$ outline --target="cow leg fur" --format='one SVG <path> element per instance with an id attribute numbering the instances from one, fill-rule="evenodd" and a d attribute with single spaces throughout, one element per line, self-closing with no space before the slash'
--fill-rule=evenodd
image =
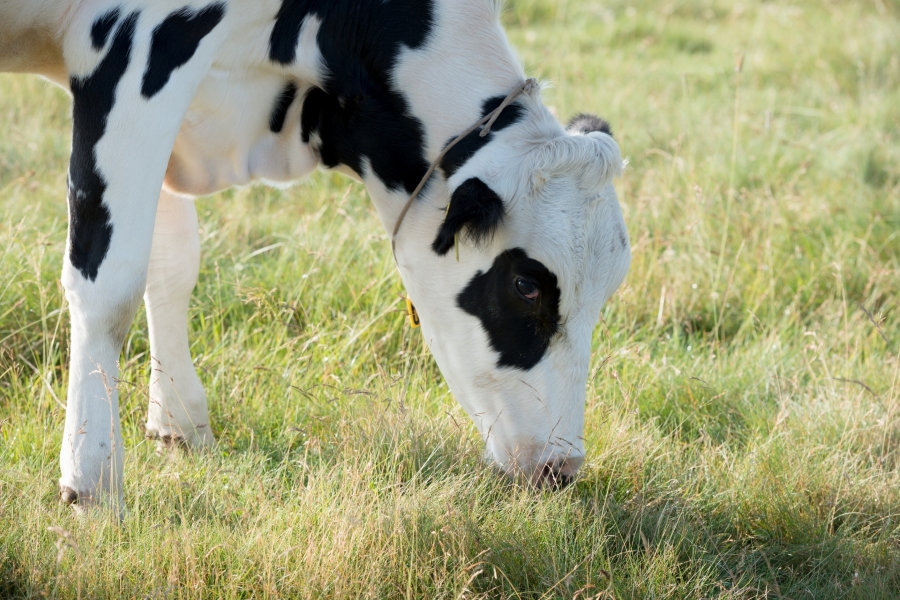
<path id="1" fill-rule="evenodd" d="M 191 294 L 199 276 L 200 246 L 196 209 L 192 198 L 177 196 L 163 190 L 158 205 L 144 299 L 147 311 L 151 351 L 150 401 L 146 431 L 148 437 L 158 440 L 159 448 L 185 445 L 194 447 L 212 445 L 215 441 L 209 422 L 206 396 L 191 360 L 187 332 L 187 312 Z"/>
<path id="2" fill-rule="evenodd" d="M 118 360 L 121 347 L 146 286 L 159 193 L 172 147 L 187 108 L 221 41 L 215 32 L 150 96 L 142 92 L 142 76 L 148 63 L 153 19 L 139 20 L 136 13 L 122 17 L 100 62 L 79 71 L 88 50 L 77 30 L 65 45 L 73 99 L 73 147 L 69 173 L 69 234 L 62 275 L 71 321 L 70 367 L 65 426 L 60 456 L 60 491 L 62 500 L 80 509 L 99 503 L 123 506 L 123 446 L 118 408 Z"/>

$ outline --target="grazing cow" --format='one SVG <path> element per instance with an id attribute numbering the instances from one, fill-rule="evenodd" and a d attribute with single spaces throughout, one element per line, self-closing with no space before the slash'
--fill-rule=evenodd
<path id="1" fill-rule="evenodd" d="M 147 306 L 152 362 L 168 376 L 152 379 L 146 433 L 164 444 L 213 445 L 206 397 L 189 355 L 186 314 L 199 266 L 198 224 L 192 197 L 259 180 L 294 181 L 321 165 L 363 181 L 388 232 L 403 223 L 393 240 L 396 264 L 420 317 L 423 335 L 456 397 L 484 437 L 487 460 L 540 486 L 567 483 L 583 461 L 584 402 L 592 335 L 601 307 L 623 280 L 630 263 L 629 241 L 611 180 L 622 171 L 620 152 L 604 121 L 582 114 L 564 129 L 541 102 L 539 89 L 529 86 L 498 114 L 495 110 L 525 78 L 499 24 L 497 0 L 7 0 L 0 4 L 0 71 L 39 73 L 69 90 L 73 100 L 73 139 L 68 181 L 69 229 L 62 278 L 71 315 L 71 356 L 60 484 L 62 500 L 85 507 L 103 498 L 121 504 L 123 451 L 115 381 L 122 343 L 142 295 Z M 450 141 L 491 112 L 496 118 L 489 131 L 478 128 L 441 156 Z M 439 156 L 439 164 L 414 201 L 406 202 Z"/>

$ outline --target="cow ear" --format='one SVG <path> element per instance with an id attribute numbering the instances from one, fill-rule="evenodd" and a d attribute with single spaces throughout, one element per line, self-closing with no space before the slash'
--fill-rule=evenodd
<path id="1" fill-rule="evenodd" d="M 553 139 L 535 148 L 530 154 L 530 169 L 533 189 L 537 190 L 548 180 L 563 174 L 572 174 L 577 177 L 583 189 L 592 190 L 604 187 L 615 177 L 621 175 L 623 168 L 623 163 L 618 145 L 613 138 L 604 132 L 593 131 L 585 134 L 571 132 Z"/>
<path id="2" fill-rule="evenodd" d="M 601 132 L 613 137 L 613 133 L 609 123 L 605 120 L 594 115 L 586 113 L 581 113 L 572 118 L 569 122 L 566 128 L 569 133 L 585 135 L 592 132 Z"/>
<path id="3" fill-rule="evenodd" d="M 491 238 L 504 217 L 503 199 L 479 178 L 470 178 L 456 188 L 452 195 L 446 216 L 432 245 L 432 249 L 440 256 L 445 255 L 454 245 L 456 236 L 465 229 L 466 238 L 476 243 L 481 243 Z"/>

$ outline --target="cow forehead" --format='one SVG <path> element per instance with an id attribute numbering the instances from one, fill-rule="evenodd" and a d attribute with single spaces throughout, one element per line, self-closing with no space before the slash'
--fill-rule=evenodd
<path id="1" fill-rule="evenodd" d="M 503 201 L 508 208 L 508 216 L 497 236 L 499 242 L 507 247 L 519 247 L 526 251 L 528 256 L 544 265 L 556 278 L 560 293 L 559 309 L 564 318 L 574 311 L 584 308 L 592 310 L 606 300 L 611 275 L 614 280 L 623 261 L 630 262 L 628 235 L 612 186 L 608 185 L 598 194 L 580 190 L 571 178 L 567 183 L 560 178 L 559 184 L 546 186 L 542 192 L 532 197 L 521 197 Z M 495 248 L 495 255 L 503 248 Z"/>
<path id="2" fill-rule="evenodd" d="M 574 268 L 577 273 L 591 239 L 602 232 L 595 231 L 591 213 L 594 207 L 574 185 L 558 185 L 552 190 L 546 190 L 530 196 L 522 194 L 503 199 L 507 217 L 503 225 L 506 234 L 512 243 L 522 246 L 534 257 L 546 264 L 550 269 L 570 274 Z"/>

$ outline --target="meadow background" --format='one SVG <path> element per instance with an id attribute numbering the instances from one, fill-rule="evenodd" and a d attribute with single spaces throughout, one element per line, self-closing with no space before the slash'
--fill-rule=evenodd
<path id="1" fill-rule="evenodd" d="M 481 466 L 479 435 L 449 393 L 418 332 L 406 327 L 387 239 L 360 184 L 325 172 L 284 192 L 260 188 L 228 192 L 198 201 L 204 261 L 191 309 L 192 351 L 208 394 L 219 445 L 213 452 L 159 457 L 144 436 L 149 347 L 142 312 L 125 342 L 120 389 L 126 452 L 126 516 L 121 526 L 103 513 L 81 520 L 57 501 L 57 456 L 64 419 L 68 325 L 59 278 L 66 226 L 64 193 L 70 131 L 67 95 L 37 78 L 0 76 L 0 527 L 0 598 L 863 598 L 900 598 L 900 88 L 900 2 L 896 0 L 648 1 L 512 0 L 503 19 L 529 73 L 554 83 L 544 96 L 564 120 L 585 109 L 608 117 L 630 166 L 617 186 L 633 246 L 633 268 L 596 330 L 587 398 L 587 461 L 575 485 L 561 492 L 537 492 L 507 485 Z"/>

